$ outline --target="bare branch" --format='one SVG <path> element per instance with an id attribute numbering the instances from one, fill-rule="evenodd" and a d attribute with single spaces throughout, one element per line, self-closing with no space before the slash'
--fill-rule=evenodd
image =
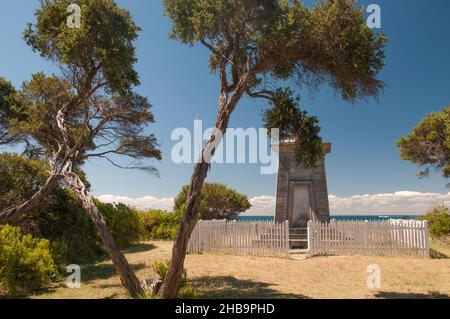
<path id="1" fill-rule="evenodd" d="M 157 177 L 160 177 L 159 173 L 157 169 L 151 166 L 127 166 L 127 167 L 119 165 L 112 160 L 106 156 L 98 156 L 101 158 L 105 159 L 109 162 L 114 166 L 121 169 L 132 170 L 136 170 L 136 169 L 144 171 L 153 175 Z"/>
<path id="2" fill-rule="evenodd" d="M 263 90 L 256 92 L 251 92 L 253 91 L 249 88 L 247 88 L 246 92 L 250 97 L 255 98 L 259 98 L 266 99 L 272 101 L 273 101 L 273 92 L 267 90 Z"/>

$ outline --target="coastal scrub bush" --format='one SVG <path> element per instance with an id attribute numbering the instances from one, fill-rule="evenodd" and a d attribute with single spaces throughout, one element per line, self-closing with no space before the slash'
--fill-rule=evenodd
<path id="1" fill-rule="evenodd" d="M 28 212 L 21 218 L 9 224 L 20 228 L 22 233 L 31 235 L 35 238 L 44 238 L 49 240 L 55 253 L 55 261 L 59 264 L 77 263 L 83 260 L 90 260 L 94 259 L 102 254 L 95 228 L 90 218 L 74 195 L 72 191 L 58 186 L 49 193 L 45 199 L 40 202 L 38 206 Z M 16 154 L 6 153 L 0 153 L 0 210 L 22 203 L 31 197 L 45 182 L 48 176 L 48 164 L 41 160 L 33 160 Z"/>
<path id="2" fill-rule="evenodd" d="M 444 206 L 437 206 L 430 211 L 425 217 L 429 224 L 429 231 L 432 237 L 437 238 L 444 238 L 450 236 L 450 218 L 449 209 Z"/>
<path id="3" fill-rule="evenodd" d="M 168 212 L 160 210 L 148 210 L 150 211 L 140 212 L 139 214 L 144 231 L 142 240 L 174 240 L 178 229 L 181 217 L 180 214 Z"/>
<path id="4" fill-rule="evenodd" d="M 112 204 L 97 202 L 97 206 L 99 210 L 105 218 L 108 227 L 111 231 L 116 242 L 119 246 L 123 248 L 135 243 L 139 242 L 143 235 L 143 226 L 137 210 L 124 204 Z"/>
<path id="5" fill-rule="evenodd" d="M 6 290 L 8 294 L 15 295 L 25 293 L 29 291 L 41 288 L 51 281 L 50 277 L 56 273 L 56 266 L 51 254 L 50 241 L 43 239 L 36 239 L 29 235 L 22 235 L 19 228 L 8 225 L 0 226 L 0 285 Z"/>
<path id="6" fill-rule="evenodd" d="M 219 220 L 224 219 L 231 220 L 241 213 L 246 211 L 252 207 L 247 196 L 236 191 L 220 183 L 206 183 L 202 186 L 200 204 L 198 210 L 199 218 L 203 220 L 212 220 L 214 219 Z M 189 191 L 189 186 L 187 185 L 182 187 L 181 191 L 175 199 L 174 204 L 174 210 L 180 213 L 184 211 L 184 207 Z"/>

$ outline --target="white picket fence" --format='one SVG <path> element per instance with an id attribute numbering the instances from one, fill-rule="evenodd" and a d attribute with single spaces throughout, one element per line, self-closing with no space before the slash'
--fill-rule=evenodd
<path id="1" fill-rule="evenodd" d="M 308 241 L 309 251 L 311 255 L 370 255 L 393 256 L 398 255 L 421 256 L 430 257 L 429 247 L 428 226 L 426 221 L 404 220 L 391 220 L 389 221 L 376 221 L 364 222 L 360 221 L 350 222 L 333 222 L 329 223 L 311 222 L 308 223 Z"/>
<path id="2" fill-rule="evenodd" d="M 187 252 L 190 253 L 203 253 L 207 252 L 214 253 L 239 254 L 244 254 L 258 256 L 288 256 L 289 252 L 289 226 L 288 222 L 283 223 L 263 222 L 239 222 L 220 220 L 222 221 L 199 221 L 194 229 L 189 242 Z"/>

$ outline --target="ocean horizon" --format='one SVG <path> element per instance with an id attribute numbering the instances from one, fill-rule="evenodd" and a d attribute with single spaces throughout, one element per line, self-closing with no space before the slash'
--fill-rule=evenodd
<path id="1" fill-rule="evenodd" d="M 332 215 L 330 220 L 341 221 L 378 221 L 394 219 L 411 220 L 415 220 L 420 217 L 420 215 Z M 275 216 L 264 216 L 238 216 L 233 220 L 245 222 L 256 221 L 273 221 Z"/>

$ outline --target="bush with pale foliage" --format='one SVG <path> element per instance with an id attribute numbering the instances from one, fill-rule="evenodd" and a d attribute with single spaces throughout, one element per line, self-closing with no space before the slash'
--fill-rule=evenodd
<path id="1" fill-rule="evenodd" d="M 429 230 L 432 237 L 437 238 L 443 238 L 450 237 L 450 218 L 449 209 L 444 206 L 437 206 L 430 211 L 424 218 L 428 221 L 429 225 Z"/>

